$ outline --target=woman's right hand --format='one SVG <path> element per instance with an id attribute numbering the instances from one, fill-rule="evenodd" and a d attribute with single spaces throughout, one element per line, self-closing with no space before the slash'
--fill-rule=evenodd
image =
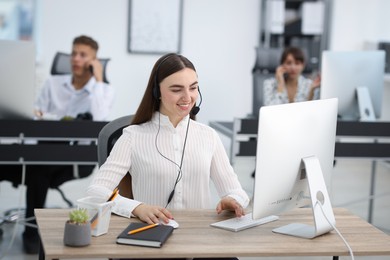
<path id="1" fill-rule="evenodd" d="M 132 213 L 141 220 L 149 224 L 164 222 L 164 223 L 168 223 L 169 219 L 173 219 L 173 215 L 165 208 L 159 206 L 147 205 L 145 204 L 141 204 L 135 208 Z"/>
<path id="2" fill-rule="evenodd" d="M 275 77 L 278 83 L 280 84 L 282 84 L 280 83 L 285 84 L 285 79 L 284 74 L 285 76 L 286 71 L 285 67 L 283 65 L 279 65 L 281 66 L 278 66 L 275 73 Z"/>
<path id="3" fill-rule="evenodd" d="M 284 66 L 283 65 L 279 65 L 281 66 L 278 66 L 275 73 L 275 77 L 277 84 L 277 92 L 280 93 L 284 91 L 286 87 L 285 76 L 286 70 Z"/>

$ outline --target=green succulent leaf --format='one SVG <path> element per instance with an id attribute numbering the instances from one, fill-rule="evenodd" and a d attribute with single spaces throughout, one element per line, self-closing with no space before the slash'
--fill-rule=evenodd
<path id="1" fill-rule="evenodd" d="M 81 208 L 80 209 L 76 209 L 72 210 L 69 214 L 69 219 L 71 223 L 82 224 L 87 223 L 89 218 L 89 216 L 87 210 L 88 209 Z"/>

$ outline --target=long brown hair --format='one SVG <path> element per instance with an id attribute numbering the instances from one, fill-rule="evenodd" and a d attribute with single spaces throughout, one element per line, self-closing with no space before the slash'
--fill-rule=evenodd
<path id="1" fill-rule="evenodd" d="M 164 79 L 172 74 L 177 72 L 185 68 L 189 68 L 196 71 L 194 65 L 185 57 L 181 55 L 174 53 L 169 53 L 159 58 L 155 64 L 152 70 L 144 95 L 138 108 L 132 120 L 131 124 L 136 125 L 144 123 L 150 121 L 155 111 L 159 111 L 160 102 L 159 98 L 160 88 L 160 84 Z M 195 120 L 195 116 L 190 115 L 191 119 Z"/>

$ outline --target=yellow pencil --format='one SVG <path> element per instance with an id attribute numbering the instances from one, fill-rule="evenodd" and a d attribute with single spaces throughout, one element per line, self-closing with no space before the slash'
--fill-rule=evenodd
<path id="1" fill-rule="evenodd" d="M 107 202 L 112 201 L 114 200 L 119 193 L 119 190 L 117 186 L 113 191 L 111 195 L 108 199 Z M 90 222 L 91 222 L 91 227 L 93 230 L 96 226 L 98 222 L 98 213 L 96 213 L 93 218 L 92 218 Z M 105 209 L 103 213 L 102 214 L 103 216 L 104 214 L 108 208 L 111 208 L 109 207 L 105 207 Z"/>
<path id="2" fill-rule="evenodd" d="M 119 188 L 117 186 L 113 191 L 110 197 L 108 198 L 107 202 L 112 201 L 113 201 L 119 192 Z"/>
<path id="3" fill-rule="evenodd" d="M 159 225 L 158 223 L 154 223 L 156 224 L 151 224 L 147 226 L 142 227 L 137 229 L 131 230 L 127 233 L 129 234 L 133 234 L 149 229 L 155 227 Z"/>

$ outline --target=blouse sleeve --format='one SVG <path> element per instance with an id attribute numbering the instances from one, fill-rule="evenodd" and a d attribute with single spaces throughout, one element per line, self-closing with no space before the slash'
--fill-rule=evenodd
<path id="1" fill-rule="evenodd" d="M 123 133 L 114 146 L 109 156 L 104 164 L 100 168 L 94 177 L 86 192 L 88 196 L 92 196 L 101 197 L 107 200 L 111 194 L 115 187 L 117 187 L 119 183 L 129 170 L 131 165 L 132 141 L 131 134 L 125 129 Z M 112 210 L 113 213 L 130 218 L 132 212 L 141 202 L 120 196 L 116 196 L 118 197 L 114 200 L 115 204 Z"/>
<path id="2" fill-rule="evenodd" d="M 249 202 L 249 198 L 247 194 L 243 189 L 233 168 L 230 164 L 229 160 L 224 147 L 217 133 L 213 129 L 213 136 L 215 144 L 215 149 L 211 163 L 211 178 L 215 185 L 218 193 L 220 197 L 229 196 L 233 198 L 244 208 L 248 206 Z"/>
<path id="3" fill-rule="evenodd" d="M 263 96 L 264 102 L 263 102 L 265 106 L 272 105 L 282 104 L 285 103 L 286 95 L 285 91 L 281 93 L 277 92 L 277 84 L 275 78 L 270 78 L 272 79 L 266 79 L 263 84 Z"/>

